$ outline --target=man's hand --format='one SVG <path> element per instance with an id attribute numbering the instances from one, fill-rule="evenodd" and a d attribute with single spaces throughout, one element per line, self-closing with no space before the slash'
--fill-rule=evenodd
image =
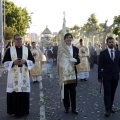
<path id="1" fill-rule="evenodd" d="M 16 65 L 21 65 L 25 64 L 26 60 L 23 59 L 19 59 L 19 58 L 15 60 L 14 63 Z"/>
<path id="2" fill-rule="evenodd" d="M 97 80 L 101 83 L 103 83 L 103 80 L 101 79 Z"/>
<path id="3" fill-rule="evenodd" d="M 76 62 L 78 61 L 74 58 L 70 58 L 70 61 L 72 62 Z"/>
<path id="4" fill-rule="evenodd" d="M 16 59 L 13 63 L 15 64 L 13 65 L 20 65 L 20 59 Z"/>
<path id="5" fill-rule="evenodd" d="M 33 53 L 33 56 L 36 56 L 36 53 Z"/>
<path id="6" fill-rule="evenodd" d="M 81 52 L 84 53 L 85 53 L 85 50 L 82 49 Z"/>
<path id="7" fill-rule="evenodd" d="M 21 65 L 25 64 L 26 60 L 22 59 L 20 61 L 20 65 Z"/>

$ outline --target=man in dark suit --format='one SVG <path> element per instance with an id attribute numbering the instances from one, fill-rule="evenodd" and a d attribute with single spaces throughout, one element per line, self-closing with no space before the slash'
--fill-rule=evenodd
<path id="1" fill-rule="evenodd" d="M 78 111 L 76 111 L 76 91 L 77 79 L 76 75 L 77 77 L 77 72 L 75 64 L 76 65 L 80 63 L 80 60 L 78 56 L 79 52 L 78 48 L 77 48 L 71 44 L 71 42 L 73 38 L 72 34 L 68 33 L 66 33 L 64 37 L 64 42 L 65 44 L 61 46 L 61 50 L 59 45 L 58 54 L 58 63 L 57 63 L 59 70 L 58 69 L 59 73 L 60 84 L 61 82 L 64 86 L 64 92 L 63 90 L 64 95 L 63 102 L 65 109 L 65 113 L 68 114 L 69 112 L 70 106 L 71 104 L 72 113 L 74 114 L 78 114 Z M 60 79 L 61 78 L 63 79 Z"/>
<path id="2" fill-rule="evenodd" d="M 107 43 L 107 49 L 103 50 L 100 54 L 99 58 L 98 71 L 98 81 L 101 83 L 103 83 L 104 91 L 104 103 L 106 111 L 105 116 L 106 117 L 108 117 L 112 114 L 110 113 L 115 113 L 115 112 L 112 108 L 114 100 L 114 98 L 117 86 L 118 86 L 119 74 L 120 58 L 120 51 L 116 50 L 115 51 L 114 44 L 114 38 L 112 37 L 108 37 L 106 41 Z"/>
<path id="3" fill-rule="evenodd" d="M 57 63 L 57 58 L 58 46 L 56 42 L 53 47 L 53 51 L 52 49 L 53 53 L 53 65 L 56 65 Z"/>

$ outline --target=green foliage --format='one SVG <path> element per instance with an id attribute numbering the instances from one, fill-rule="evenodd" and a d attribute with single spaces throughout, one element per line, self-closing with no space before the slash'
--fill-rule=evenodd
<path id="1" fill-rule="evenodd" d="M 113 34 L 118 35 L 120 35 L 120 28 L 119 27 L 115 27 L 113 31 Z"/>
<path id="2" fill-rule="evenodd" d="M 115 16 L 114 18 L 114 22 L 116 26 L 113 30 L 113 33 L 116 35 L 120 35 L 120 14 L 119 16 Z"/>
<path id="3" fill-rule="evenodd" d="M 82 31 L 86 31 L 88 33 L 95 31 L 98 29 L 99 29 L 98 21 L 95 14 L 93 14 L 95 13 L 91 14 L 87 21 L 86 25 L 85 23 L 84 25 L 82 29 L 84 30 Z"/>
<path id="4" fill-rule="evenodd" d="M 15 30 L 17 29 L 6 26 L 5 29 L 5 40 L 12 40 L 14 35 L 16 33 Z"/>
<path id="5" fill-rule="evenodd" d="M 5 15 L 6 21 L 7 31 L 4 32 L 12 31 L 12 33 L 20 33 L 18 34 L 24 35 L 26 32 L 28 23 L 31 22 L 31 17 L 30 17 L 26 8 L 17 7 L 13 2 L 10 2 L 6 0 L 5 3 Z M 12 34 L 10 33 L 5 33 L 5 35 L 12 36 L 7 34 Z M 7 38 L 9 37 L 5 36 L 5 38 Z M 9 38 L 10 39 L 11 39 L 11 37 Z"/>

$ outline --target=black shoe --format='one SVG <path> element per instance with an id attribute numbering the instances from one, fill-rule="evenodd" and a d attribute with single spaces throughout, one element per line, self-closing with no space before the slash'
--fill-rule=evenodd
<path id="1" fill-rule="evenodd" d="M 17 119 L 21 118 L 23 116 L 19 115 L 14 115 L 14 118 Z"/>
<path id="2" fill-rule="evenodd" d="M 87 79 L 82 79 L 85 81 L 87 81 Z"/>
<path id="3" fill-rule="evenodd" d="M 110 110 L 109 112 L 108 110 L 104 115 L 106 116 L 104 117 L 109 117 L 111 114 Z"/>
<path id="4" fill-rule="evenodd" d="M 115 113 L 116 111 L 115 110 L 111 110 L 110 113 Z"/>
<path id="5" fill-rule="evenodd" d="M 65 112 L 65 114 L 68 114 L 69 112 L 70 111 L 66 109 Z"/>
<path id="6" fill-rule="evenodd" d="M 37 81 L 33 81 L 33 84 L 37 83 L 35 82 Z"/>
<path id="7" fill-rule="evenodd" d="M 78 114 L 78 111 L 74 110 L 72 110 L 72 113 L 76 115 Z"/>
<path id="8" fill-rule="evenodd" d="M 79 80 L 82 82 L 85 80 L 81 79 Z"/>

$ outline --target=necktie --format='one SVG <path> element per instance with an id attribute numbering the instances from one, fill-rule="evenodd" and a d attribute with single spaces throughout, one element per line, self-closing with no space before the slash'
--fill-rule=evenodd
<path id="1" fill-rule="evenodd" d="M 113 50 L 111 50 L 111 58 L 113 61 Z"/>

